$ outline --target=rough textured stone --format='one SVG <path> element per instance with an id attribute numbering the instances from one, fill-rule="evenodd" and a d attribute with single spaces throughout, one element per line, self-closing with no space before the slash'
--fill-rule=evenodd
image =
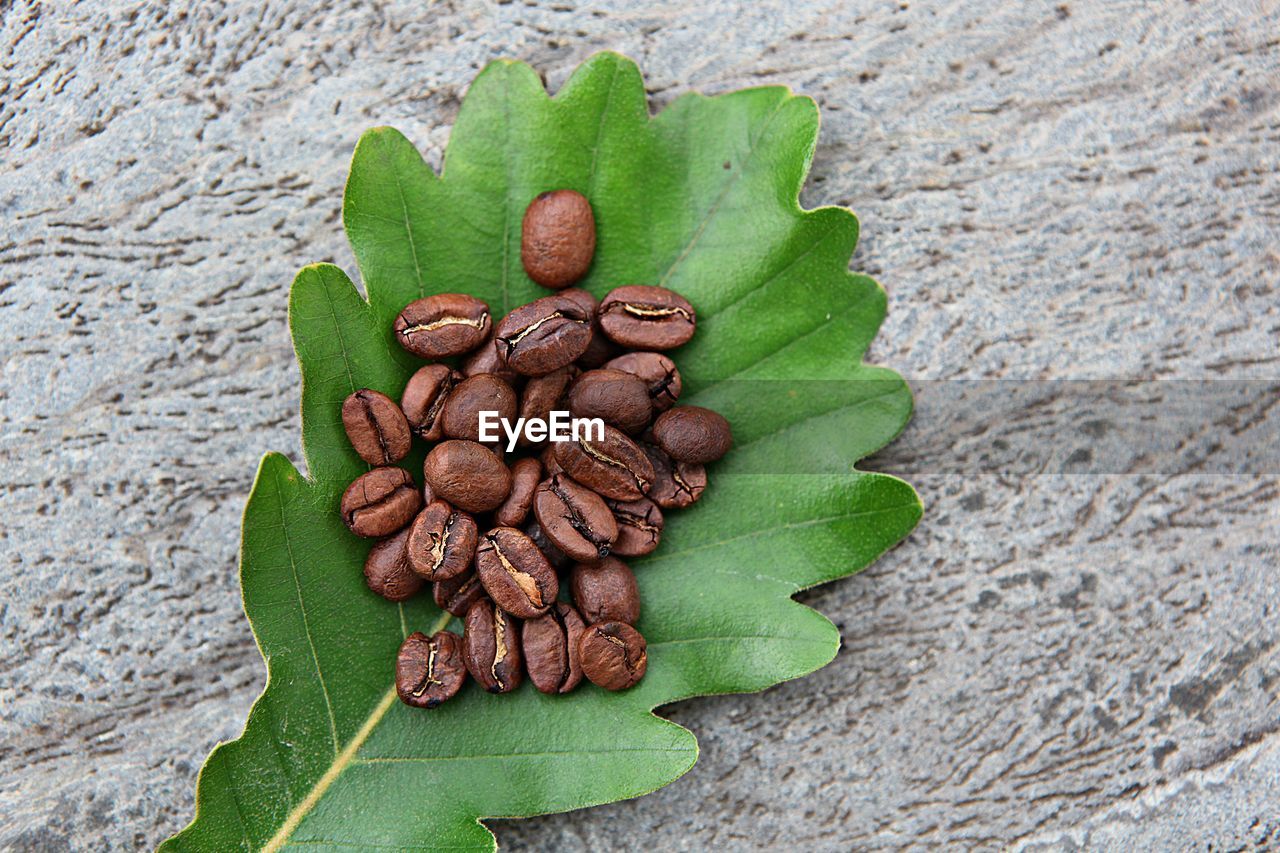
<path id="1" fill-rule="evenodd" d="M 355 272 L 340 229 L 340 188 L 357 134 L 375 123 L 400 127 L 437 165 L 463 90 L 486 60 L 509 55 L 532 61 L 555 88 L 588 53 L 613 47 L 641 62 L 657 109 L 681 92 L 783 82 L 818 99 L 825 124 L 805 202 L 849 204 L 862 216 L 863 240 L 854 265 L 883 279 L 891 313 L 871 356 L 915 379 L 1276 378 L 1280 211 L 1280 17 L 1272 4 L 907 2 L 630 4 L 393 2 L 13 3 L 0 17 L 0 390 L 0 539 L 4 544 L 0 599 L 0 847 L 150 846 L 190 819 L 196 770 L 213 743 L 236 735 L 265 675 L 240 609 L 235 576 L 239 516 L 258 457 L 270 448 L 297 454 L 297 382 L 285 323 L 285 287 L 300 263 L 330 259 Z M 831 667 L 760 696 L 695 700 L 668 710 L 702 740 L 700 765 L 666 790 L 637 801 L 494 827 L 507 846 L 600 849 L 641 836 L 654 849 L 799 845 L 820 849 L 938 845 L 1154 847 L 1277 843 L 1279 488 L 1275 470 L 1225 474 L 1201 460 L 1086 474 L 981 469 L 981 448 L 959 447 L 956 467 L 923 465 L 913 447 L 929 435 L 924 392 L 920 418 L 875 465 L 910 473 L 928 508 L 919 531 L 867 573 L 804 596 L 840 625 L 846 645 Z"/>

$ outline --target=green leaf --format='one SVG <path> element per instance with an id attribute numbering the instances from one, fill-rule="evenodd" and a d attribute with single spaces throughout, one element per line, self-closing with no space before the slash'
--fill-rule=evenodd
<path id="1" fill-rule="evenodd" d="M 898 375 L 860 362 L 886 311 L 879 285 L 846 269 L 857 239 L 857 220 L 843 208 L 802 211 L 796 201 L 816 143 L 819 116 L 812 101 L 775 86 L 708 98 L 688 94 L 651 119 L 637 66 L 611 53 L 586 62 L 553 99 L 527 65 L 497 62 L 480 73 L 465 100 L 438 177 L 403 136 L 387 127 L 367 132 L 357 146 L 343 203 L 344 221 L 369 301 L 337 267 L 316 264 L 300 271 L 289 295 L 290 324 L 303 378 L 302 419 L 307 478 L 279 454 L 264 457 L 244 515 L 241 566 L 244 606 L 268 667 L 268 682 L 239 739 L 215 748 L 200 773 L 195 821 L 164 845 L 168 849 L 367 847 L 491 849 L 495 840 L 478 819 L 551 813 L 642 795 L 691 769 L 698 752 L 693 734 L 650 713 L 654 707 L 690 696 L 759 690 L 815 670 L 834 658 L 840 638 L 830 621 L 790 598 L 798 590 L 857 572 L 910 532 L 922 513 L 915 491 L 894 477 L 856 472 L 854 462 L 892 439 L 910 417 L 911 395 Z M 514 695 L 489 696 L 470 684 L 456 699 L 429 713 L 397 702 L 392 685 L 395 651 L 408 632 L 436 630 L 449 622 L 426 596 L 394 606 L 365 589 L 361 569 L 369 544 L 348 534 L 335 511 L 344 486 L 366 468 L 346 443 L 339 404 L 354 389 L 370 386 L 397 397 L 416 364 L 391 339 L 391 319 L 408 300 L 437 291 L 466 291 L 488 301 L 496 315 L 545 293 L 525 277 L 519 259 L 520 217 L 534 194 L 558 186 L 578 189 L 592 200 L 600 233 L 597 254 L 585 286 L 598 295 L 624 283 L 660 283 L 684 294 L 699 312 L 699 334 L 675 356 L 686 381 L 686 400 L 715 407 L 730 417 L 739 446 L 710 472 L 711 485 L 695 507 L 671 514 L 658 552 L 636 562 L 650 662 L 647 677 L 633 690 L 612 695 L 587 684 L 566 697 L 544 697 L 527 684 Z M 420 477 L 421 452 L 406 466 Z"/>

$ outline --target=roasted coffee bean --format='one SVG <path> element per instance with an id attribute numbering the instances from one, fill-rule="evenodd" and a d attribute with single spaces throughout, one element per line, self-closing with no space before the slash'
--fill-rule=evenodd
<path id="1" fill-rule="evenodd" d="M 433 360 L 468 352 L 479 346 L 490 333 L 491 321 L 488 306 L 483 302 L 468 295 L 455 293 L 442 293 L 415 300 L 407 305 L 396 318 L 394 328 L 396 338 L 405 349 L 417 356 Z"/>
<path id="2" fill-rule="evenodd" d="M 674 461 L 659 446 L 643 440 L 638 444 L 653 466 L 655 473 L 653 484 L 647 496 L 663 509 L 685 508 L 697 501 L 708 483 L 703 465 Z"/>
<path id="3" fill-rule="evenodd" d="M 517 527 L 523 524 L 528 515 L 534 499 L 534 494 L 542 477 L 542 466 L 537 458 L 521 458 L 512 465 L 512 487 L 507 499 L 494 513 L 494 520 L 499 526 L 510 527 Z"/>
<path id="4" fill-rule="evenodd" d="M 641 285 L 629 285 L 614 289 L 602 301 L 598 310 L 601 329 L 610 339 L 626 347 L 641 350 L 667 350 L 684 344 L 693 336 L 696 323 L 695 313 L 690 303 L 678 294 L 661 287 Z"/>
<path id="5" fill-rule="evenodd" d="M 601 366 L 617 353 L 618 347 L 600 330 L 598 318 L 596 314 L 599 302 L 591 293 L 578 288 L 570 288 L 560 292 L 562 297 L 573 299 L 579 303 L 590 317 L 592 329 L 592 337 L 587 349 L 576 361 L 577 365 L 584 369 L 593 369 Z"/>
<path id="6" fill-rule="evenodd" d="M 433 598 L 437 606 L 457 617 L 463 617 L 473 603 L 486 597 L 483 587 L 474 571 L 465 573 L 433 584 Z"/>
<path id="7" fill-rule="evenodd" d="M 613 426 L 605 425 L 602 440 L 588 437 L 587 430 L 580 433 L 579 439 L 554 443 L 556 461 L 569 476 L 603 496 L 619 500 L 633 500 L 642 496 L 649 490 L 654 478 L 653 466 L 635 442 Z"/>
<path id="8" fill-rule="evenodd" d="M 679 398 L 682 388 L 682 380 L 674 362 L 668 356 L 654 352 L 631 352 L 615 358 L 605 363 L 604 368 L 626 371 L 636 376 L 645 383 L 654 411 L 660 413 L 670 408 Z"/>
<path id="9" fill-rule="evenodd" d="M 592 562 L 607 557 L 618 534 L 617 522 L 602 498 L 595 493 L 561 473 L 544 480 L 538 485 L 534 500 L 534 511 L 543 532 L 564 554 L 577 561 Z"/>
<path id="10" fill-rule="evenodd" d="M 561 404 L 568 386 L 575 373 L 575 369 L 570 366 L 561 368 L 543 376 L 530 378 L 526 384 L 520 402 L 519 416 L 527 422 L 534 418 L 547 421 L 552 410 L 562 408 Z M 522 446 L 531 443 L 522 429 L 518 441 Z"/>
<path id="11" fill-rule="evenodd" d="M 700 464 L 705 464 L 721 458 L 732 446 L 733 441 L 730 427 L 726 419 L 717 412 L 698 406 L 679 406 L 660 415 L 654 424 L 652 434 L 659 446 L 675 460 Z"/>
<path id="12" fill-rule="evenodd" d="M 553 566 L 558 569 L 568 566 L 571 561 L 546 535 L 538 521 L 533 521 L 525 527 L 524 531 L 530 538 Z"/>
<path id="13" fill-rule="evenodd" d="M 470 567 L 476 549 L 478 534 L 477 526 L 473 517 L 441 500 L 437 500 L 423 508 L 410 527 L 407 545 L 407 559 L 412 570 L 427 581 L 445 580 L 461 574 Z"/>
<path id="14" fill-rule="evenodd" d="M 350 484 L 341 498 L 340 507 L 341 516 L 348 527 L 359 536 L 370 538 L 387 536 L 404 528 L 422 507 L 422 496 L 408 472 L 396 466 L 376 468 L 362 475 Z"/>
<path id="15" fill-rule="evenodd" d="M 430 442 L 439 441 L 443 436 L 441 415 L 450 392 L 462 379 L 462 375 L 443 364 L 429 364 L 417 370 L 407 384 L 401 398 L 401 408 L 413 433 Z"/>
<path id="16" fill-rule="evenodd" d="M 655 550 L 659 543 L 664 523 L 662 512 L 652 499 L 645 497 L 635 501 L 623 502 L 610 500 L 606 502 L 613 513 L 618 525 L 618 535 L 611 551 L 616 555 L 629 557 L 646 555 Z"/>
<path id="17" fill-rule="evenodd" d="M 424 477 L 439 498 L 458 508 L 474 513 L 492 510 L 502 503 L 510 492 L 511 474 L 499 455 L 483 445 L 468 440 L 449 440 L 436 445 L 429 453 L 424 463 Z"/>
<path id="18" fill-rule="evenodd" d="M 576 191 L 563 189 L 541 193 L 527 206 L 522 225 L 521 258 L 525 271 L 532 280 L 553 290 L 567 287 L 585 275 L 594 254 L 596 238 L 594 218 L 589 201 Z"/>
<path id="19" fill-rule="evenodd" d="M 519 529 L 499 527 L 489 531 L 481 537 L 475 560 L 477 573 L 489 596 L 505 611 L 520 618 L 526 619 L 542 615 L 555 600 L 560 588 L 555 570 L 533 541 Z"/>
<path id="20" fill-rule="evenodd" d="M 496 342 L 496 327 L 480 346 L 464 359 L 461 366 L 461 373 L 467 377 L 483 374 L 492 374 L 506 382 L 514 388 L 521 377 L 517 372 L 508 367 L 499 354 Z"/>
<path id="21" fill-rule="evenodd" d="M 488 374 L 480 374 L 465 379 L 452 390 L 445 404 L 442 420 L 444 434 L 449 437 L 479 441 L 480 428 L 479 423 L 480 412 L 485 411 L 497 412 L 500 419 L 514 420 L 517 409 L 517 397 L 512 387 L 498 377 Z M 503 438 L 503 432 L 496 422 L 489 420 L 500 442 Z"/>
<path id="22" fill-rule="evenodd" d="M 397 602 L 406 600 L 418 592 L 423 586 L 423 580 L 410 569 L 406 556 L 407 529 L 393 536 L 379 541 L 370 549 L 365 562 L 364 573 L 367 585 L 372 591 L 389 600 Z"/>
<path id="23" fill-rule="evenodd" d="M 575 380 L 569 391 L 568 398 L 569 410 L 573 416 L 584 418 L 598 418 L 628 433 L 635 434 L 642 432 L 648 427 L 653 414 L 653 408 L 646 384 L 638 377 L 622 370 L 606 369 L 596 369 L 584 373 Z"/>
<path id="24" fill-rule="evenodd" d="M 562 472 L 563 470 L 555 459 L 555 449 L 556 443 L 548 444 L 539 457 L 542 463 L 544 475 L 549 477 Z"/>
<path id="25" fill-rule="evenodd" d="M 609 557 L 598 563 L 578 563 L 573 567 L 570 579 L 570 587 L 574 601 L 579 611 L 587 622 L 617 621 L 633 624 L 638 620 L 640 612 L 640 598 L 635 576 L 627 565 L 616 557 Z"/>
<path id="26" fill-rule="evenodd" d="M 538 690 L 547 694 L 563 694 L 571 691 L 581 682 L 582 674 L 578 658 L 578 646 L 585 624 L 580 615 L 569 604 L 557 602 L 545 615 L 525 622 L 521 629 L 522 649 L 526 670 L 531 681 Z"/>
<path id="27" fill-rule="evenodd" d="M 617 622 L 605 622 L 591 625 L 585 629 L 579 642 L 579 662 L 584 675 L 596 685 L 609 690 L 624 690 L 636 684 L 643 676 L 647 667 L 646 643 L 641 634 L 628 624 Z"/>
<path id="28" fill-rule="evenodd" d="M 351 444 L 364 461 L 373 465 L 391 465 L 406 456 L 411 448 L 411 437 L 409 426 L 403 413 L 393 400 L 380 392 L 369 389 L 361 389 L 348 396 L 342 405 L 341 414 L 344 427 Z"/>
<path id="29" fill-rule="evenodd" d="M 591 339 L 590 317 L 575 300 L 556 295 L 542 298 L 517 308 L 505 317 L 498 326 L 496 339 L 499 353 L 509 367 L 524 375 L 541 376 L 568 365 L 584 353 Z"/>
<path id="30" fill-rule="evenodd" d="M 518 623 L 488 599 L 480 599 L 470 606 L 464 620 L 463 653 L 465 666 L 475 680 L 486 690 L 492 693 L 505 693 L 517 688 L 523 679 L 519 629 Z"/>
<path id="31" fill-rule="evenodd" d="M 456 695 L 465 680 L 467 672 L 463 659 L 461 638 L 449 631 L 441 631 L 429 638 L 421 632 L 414 632 L 403 641 L 397 656 L 395 682 L 398 696 L 404 703 L 416 708 L 434 708 Z"/>

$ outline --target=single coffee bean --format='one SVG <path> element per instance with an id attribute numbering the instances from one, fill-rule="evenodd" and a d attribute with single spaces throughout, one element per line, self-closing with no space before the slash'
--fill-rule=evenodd
<path id="1" fill-rule="evenodd" d="M 406 704 L 416 708 L 434 708 L 456 695 L 465 680 L 467 673 L 463 659 L 461 638 L 449 631 L 441 631 L 429 638 L 421 632 L 413 632 L 401 645 L 396 662 L 396 687 L 399 698 Z"/>
<path id="2" fill-rule="evenodd" d="M 344 427 L 348 437 L 356 451 L 365 462 L 374 465 L 391 465 L 406 456 L 411 448 L 411 437 L 405 416 L 395 402 L 384 394 L 370 389 L 361 389 L 348 396 L 342 405 L 341 414 Z"/>
<path id="3" fill-rule="evenodd" d="M 706 469 L 700 464 L 673 461 L 658 445 L 641 440 L 639 446 L 651 463 L 655 472 L 653 484 L 647 496 L 663 509 L 684 508 L 696 502 L 707 485 Z"/>
<path id="4" fill-rule="evenodd" d="M 461 574 L 470 567 L 475 552 L 478 535 L 477 525 L 473 517 L 441 500 L 436 500 L 421 510 L 409 529 L 406 553 L 410 568 L 427 581 L 445 580 Z"/>
<path id="5" fill-rule="evenodd" d="M 518 624 L 490 600 L 481 598 L 470 606 L 464 619 L 463 652 L 465 666 L 475 680 L 487 691 L 493 693 L 505 693 L 517 688 L 523 679 L 519 629 Z"/>
<path id="6" fill-rule="evenodd" d="M 401 398 L 401 408 L 413 433 L 426 441 L 435 442 L 443 438 L 443 426 L 441 415 L 451 391 L 462 379 L 461 374 L 442 364 L 429 364 L 417 370 L 407 384 Z"/>
<path id="7" fill-rule="evenodd" d="M 542 298 L 517 308 L 505 317 L 498 326 L 496 339 L 499 353 L 509 367 L 524 375 L 541 376 L 568 365 L 584 353 L 591 339 L 590 318 L 576 301 L 557 295 Z"/>
<path id="8" fill-rule="evenodd" d="M 571 559 L 584 562 L 595 562 L 607 556 L 618 533 L 617 522 L 602 498 L 594 492 L 560 473 L 542 481 L 538 486 L 534 498 L 534 512 L 546 537 Z"/>
<path id="9" fill-rule="evenodd" d="M 695 312 L 690 303 L 678 294 L 661 287 L 641 285 L 629 285 L 614 289 L 602 301 L 599 308 L 600 327 L 608 337 L 622 346 L 640 350 L 666 350 L 685 344 L 693 335 L 696 323 Z"/>
<path id="10" fill-rule="evenodd" d="M 510 527 L 517 527 L 523 524 L 528 515 L 534 499 L 534 495 L 542 476 L 542 466 L 537 458 L 521 458 L 512 465 L 512 487 L 507 499 L 494 513 L 494 520 L 499 526 Z"/>
<path id="11" fill-rule="evenodd" d="M 622 556 L 640 556 L 648 554 L 655 550 L 659 543 L 664 523 L 662 512 L 653 500 L 646 496 L 635 501 L 623 502 L 610 500 L 606 502 L 613 513 L 618 525 L 618 535 L 612 549 L 613 553 Z"/>
<path id="12" fill-rule="evenodd" d="M 487 593 L 502 609 L 516 617 L 527 619 L 542 615 L 555 600 L 559 589 L 558 579 L 554 568 L 530 538 L 520 530 L 507 527 L 498 527 L 481 536 L 475 559 L 477 573 Z"/>
<path id="13" fill-rule="evenodd" d="M 524 622 L 521 631 L 523 657 L 530 680 L 539 691 L 548 694 L 563 694 L 571 691 L 581 682 L 582 674 L 578 658 L 578 646 L 585 624 L 580 615 L 569 604 L 557 602 L 544 616 Z"/>
<path id="14" fill-rule="evenodd" d="M 456 507 L 472 513 L 492 510 L 502 503 L 510 492 L 511 474 L 499 455 L 483 445 L 468 440 L 448 440 L 437 445 L 430 451 L 424 463 L 424 477 L 438 497 Z"/>
<path id="15" fill-rule="evenodd" d="M 420 357 L 433 360 L 465 353 L 479 346 L 490 333 L 491 321 L 488 306 L 483 302 L 468 295 L 455 293 L 442 293 L 415 300 L 407 305 L 396 318 L 394 328 L 396 338 L 406 350 Z"/>
<path id="16" fill-rule="evenodd" d="M 717 412 L 698 406 L 679 406 L 660 415 L 654 424 L 652 434 L 659 446 L 675 460 L 700 464 L 705 464 L 721 458 L 732 446 L 733 441 L 730 427 L 726 419 Z"/>
<path id="17" fill-rule="evenodd" d="M 560 569 L 566 567 L 571 561 L 546 535 L 538 521 L 533 521 L 525 527 L 524 531 L 554 567 Z"/>
<path id="18" fill-rule="evenodd" d="M 546 445 L 539 457 L 543 466 L 544 474 L 547 478 L 563 471 L 558 462 L 555 461 L 555 449 L 556 443 Z"/>
<path id="19" fill-rule="evenodd" d="M 587 418 L 599 418 L 628 433 L 635 434 L 645 431 L 654 413 L 646 384 L 638 377 L 622 370 L 606 369 L 596 369 L 584 373 L 575 380 L 568 393 L 569 412 L 576 417 Z"/>
<path id="20" fill-rule="evenodd" d="M 587 349 L 574 363 L 584 369 L 593 369 L 601 366 L 616 354 L 618 349 L 600 329 L 597 314 L 599 302 L 591 293 L 578 288 L 570 288 L 560 292 L 562 297 L 574 299 L 581 305 L 591 319 L 592 337 Z"/>
<path id="21" fill-rule="evenodd" d="M 579 642 L 579 663 L 584 675 L 596 685 L 609 690 L 624 690 L 636 684 L 643 676 L 647 667 L 646 643 L 642 635 L 628 624 L 617 622 L 604 622 L 591 625 L 585 629 Z"/>
<path id="22" fill-rule="evenodd" d="M 517 396 L 511 386 L 496 376 L 488 374 L 481 374 L 464 379 L 452 390 L 445 404 L 442 420 L 444 434 L 449 437 L 479 441 L 480 428 L 479 424 L 480 412 L 485 411 L 497 412 L 499 417 L 509 421 L 515 419 L 517 408 Z M 503 434 L 500 426 L 495 426 L 495 431 L 501 442 Z"/>
<path id="23" fill-rule="evenodd" d="M 482 374 L 492 374 L 506 382 L 514 388 L 521 377 L 517 372 L 508 367 L 499 354 L 496 342 L 496 327 L 480 346 L 465 358 L 461 366 L 461 371 L 464 376 L 469 377 Z"/>
<path id="24" fill-rule="evenodd" d="M 464 617 L 473 603 L 486 597 L 483 587 L 474 571 L 459 575 L 433 584 L 433 598 L 438 607 L 458 617 Z"/>
<path id="25" fill-rule="evenodd" d="M 404 601 L 416 594 L 422 588 L 423 580 L 410 569 L 406 556 L 407 529 L 393 536 L 379 541 L 370 549 L 365 562 L 364 573 L 367 585 L 375 593 L 394 602 Z"/>
<path id="26" fill-rule="evenodd" d="M 567 388 L 575 373 L 573 366 L 568 366 L 539 377 L 530 378 L 526 384 L 520 402 L 519 416 L 527 422 L 533 419 L 548 420 L 552 410 L 560 408 Z M 518 442 L 523 446 L 531 443 L 522 429 Z"/>
<path id="27" fill-rule="evenodd" d="M 376 468 L 360 476 L 345 490 L 340 503 L 341 516 L 346 524 L 356 535 L 368 538 L 387 536 L 398 531 L 407 525 L 422 507 L 422 497 L 408 472 L 396 466 Z"/>
<path id="28" fill-rule="evenodd" d="M 574 601 L 579 611 L 587 622 L 615 621 L 633 624 L 638 620 L 640 612 L 640 601 L 637 583 L 634 575 L 628 566 L 616 557 L 609 557 L 600 562 L 591 564 L 578 563 L 573 567 L 570 579 L 570 586 Z"/>
<path id="29" fill-rule="evenodd" d="M 605 363 L 604 368 L 626 371 L 636 376 L 645 383 L 654 411 L 659 414 L 670 408 L 679 398 L 682 388 L 682 380 L 674 362 L 668 356 L 654 352 L 633 352 L 616 357 Z"/>
<path id="30" fill-rule="evenodd" d="M 578 439 L 554 443 L 555 460 L 570 477 L 605 497 L 621 500 L 633 500 L 642 496 L 649 490 L 654 478 L 653 466 L 635 442 L 617 429 L 605 424 L 602 441 L 588 436 L 585 430 Z"/>
<path id="31" fill-rule="evenodd" d="M 527 207 L 522 224 L 521 258 L 525 271 L 532 280 L 553 290 L 567 287 L 585 275 L 594 254 L 596 238 L 594 218 L 590 204 L 585 197 L 573 190 L 562 189 L 539 194 Z"/>

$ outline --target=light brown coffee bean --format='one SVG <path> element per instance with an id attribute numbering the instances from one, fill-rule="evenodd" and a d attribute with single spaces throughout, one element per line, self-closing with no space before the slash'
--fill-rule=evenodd
<path id="1" fill-rule="evenodd" d="M 577 378 L 569 389 L 568 398 L 569 410 L 573 416 L 581 418 L 600 418 L 605 422 L 633 435 L 643 432 L 648 426 L 653 414 L 653 407 L 646 384 L 638 377 L 625 371 L 605 368 L 587 371 Z"/>
<path id="2" fill-rule="evenodd" d="M 496 412 L 498 417 L 509 421 L 515 419 L 517 407 L 517 397 L 511 386 L 496 376 L 488 374 L 481 374 L 464 379 L 450 392 L 441 418 L 444 434 L 449 437 L 474 441 L 480 441 L 480 413 L 484 411 Z M 496 426 L 493 431 L 501 442 L 503 434 L 500 426 Z"/>
<path id="3" fill-rule="evenodd" d="M 675 460 L 700 464 L 705 464 L 720 459 L 732 447 L 733 441 L 730 427 L 726 419 L 717 412 L 698 406 L 678 406 L 662 414 L 654 424 L 652 434 L 659 446 Z"/>
<path id="4" fill-rule="evenodd" d="M 521 260 L 526 272 L 532 280 L 548 288 L 557 289 L 566 287 L 585 275 L 594 254 L 596 238 L 594 218 L 590 204 L 585 197 L 573 190 L 562 189 L 539 194 L 527 207 L 522 224 Z"/>
<path id="5" fill-rule="evenodd" d="M 520 530 L 499 526 L 483 535 L 478 546 L 475 561 L 477 573 L 489 596 L 505 611 L 524 620 L 542 615 L 555 600 L 559 589 L 558 579 L 553 567 L 531 539 Z"/>
<path id="6" fill-rule="evenodd" d="M 510 492 L 511 474 L 499 455 L 483 445 L 468 440 L 448 440 L 437 445 L 430 451 L 424 463 L 424 477 L 438 497 L 456 507 L 472 513 L 489 511 L 500 505 Z"/>
<path id="7" fill-rule="evenodd" d="M 587 430 L 580 433 L 579 439 L 553 443 L 555 460 L 570 477 L 605 497 L 621 500 L 634 500 L 644 495 L 650 488 L 654 478 L 653 465 L 634 441 L 612 426 L 604 425 L 603 440 L 588 436 Z"/>
<path id="8" fill-rule="evenodd" d="M 544 535 L 566 555 L 575 560 L 587 562 L 597 561 L 607 556 L 618 534 L 618 528 L 614 517 L 602 498 L 591 490 L 577 483 L 562 472 L 542 481 L 538 486 L 534 498 L 534 511 Z"/>
<path id="9" fill-rule="evenodd" d="M 482 598 L 471 605 L 464 620 L 463 653 L 465 666 L 475 680 L 487 691 L 493 693 L 505 693 L 517 688 L 523 679 L 519 624 L 490 600 Z"/>
<path id="10" fill-rule="evenodd" d="M 647 653 L 645 640 L 641 634 L 628 624 L 616 622 L 607 622 L 590 625 L 583 632 L 579 644 L 579 662 L 584 675 L 596 685 L 609 690 L 622 690 L 634 686 L 643 676 L 647 667 Z"/>
<path id="11" fill-rule="evenodd" d="M 461 638 L 449 631 L 441 631 L 429 638 L 421 632 L 414 632 L 403 641 L 397 656 L 395 682 L 399 699 L 410 707 L 432 709 L 456 695 L 468 675 L 463 658 Z"/>
<path id="12" fill-rule="evenodd" d="M 563 602 L 557 602 L 545 615 L 525 622 L 521 628 L 523 658 L 530 680 L 539 691 L 548 694 L 564 694 L 573 690 L 581 681 L 582 674 L 578 658 L 578 646 L 585 624 L 580 615 L 569 605 Z"/>
<path id="13" fill-rule="evenodd" d="M 441 415 L 451 390 L 462 380 L 462 375 L 443 364 L 429 364 L 416 371 L 407 384 L 401 398 L 401 408 L 413 433 L 430 442 L 439 441 L 443 435 Z"/>
<path id="14" fill-rule="evenodd" d="M 394 465 L 372 469 L 352 482 L 345 491 L 340 502 L 340 512 L 345 523 L 356 535 L 368 538 L 387 536 L 400 530 L 410 522 L 422 506 L 422 496 L 407 471 Z"/>
<path id="15" fill-rule="evenodd" d="M 477 544 L 478 532 L 474 517 L 437 499 L 422 510 L 409 528 L 406 554 L 410 566 L 419 576 L 429 581 L 445 580 L 461 574 L 470 568 Z"/>
<path id="16" fill-rule="evenodd" d="M 601 302 L 598 313 L 601 328 L 608 337 L 622 346 L 639 350 L 666 350 L 685 344 L 693 335 L 697 323 L 692 305 L 679 294 L 661 287 L 641 285 L 629 285 L 614 289 Z"/>
<path id="17" fill-rule="evenodd" d="M 368 553 L 364 567 L 364 573 L 367 585 L 375 593 L 394 602 L 406 601 L 421 589 L 423 582 L 409 567 L 406 556 L 407 529 L 395 535 L 375 543 Z"/>
<path id="18" fill-rule="evenodd" d="M 534 494 L 541 479 L 542 466 L 537 458 L 520 458 L 512 466 L 512 487 L 507 499 L 494 513 L 494 520 L 499 526 L 510 527 L 518 527 L 523 524 L 528 515 L 534 499 Z"/>
<path id="19" fill-rule="evenodd" d="M 528 376 L 541 376 L 568 365 L 584 353 L 590 343 L 591 333 L 590 318 L 575 300 L 556 295 L 542 298 L 517 308 L 507 315 L 498 325 L 496 341 L 499 354 L 511 369 Z"/>
<path id="20" fill-rule="evenodd" d="M 640 600 L 638 586 L 634 575 L 628 566 L 617 558 L 611 556 L 597 563 L 578 563 L 574 565 L 570 579 L 570 586 L 574 601 L 579 611 L 587 622 L 616 621 L 634 625 L 640 614 Z"/>
<path id="21" fill-rule="evenodd" d="M 373 465 L 391 465 L 407 455 L 411 447 L 411 437 L 408 424 L 403 413 L 394 401 L 380 392 L 369 389 L 360 389 L 347 397 L 342 406 L 341 414 L 344 428 L 354 448 L 364 461 Z"/>
<path id="22" fill-rule="evenodd" d="M 621 370 L 635 375 L 645 383 L 654 411 L 660 413 L 667 410 L 677 402 L 682 389 L 682 380 L 674 362 L 666 355 L 654 352 L 631 352 L 612 359 L 604 364 L 605 368 Z"/>
<path id="23" fill-rule="evenodd" d="M 420 357 L 433 360 L 468 352 L 479 346 L 490 333 L 491 321 L 488 306 L 483 302 L 468 295 L 456 293 L 441 293 L 416 300 L 408 304 L 395 319 L 394 328 L 396 339 L 408 351 Z"/>

